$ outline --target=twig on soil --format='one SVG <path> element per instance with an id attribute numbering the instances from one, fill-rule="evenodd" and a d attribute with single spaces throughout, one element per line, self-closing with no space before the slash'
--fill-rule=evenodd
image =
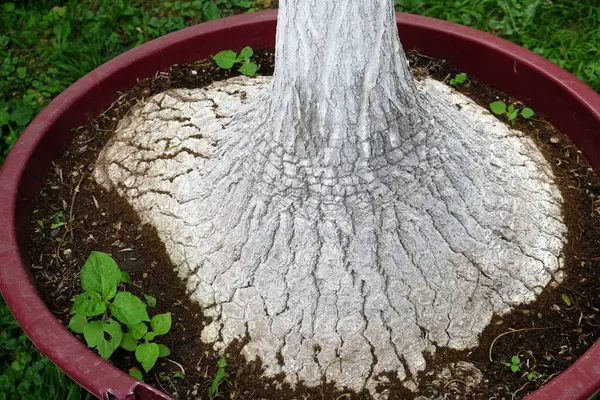
<path id="1" fill-rule="evenodd" d="M 511 400 L 513 400 L 517 397 L 514 397 L 518 394 L 517 393 L 524 389 L 530 382 L 528 382 L 520 388 L 518 389 L 514 392 L 512 394 Z"/>
<path id="2" fill-rule="evenodd" d="M 80 190 L 80 186 L 85 176 L 83 173 L 74 190 L 73 196 L 72 196 L 69 214 L 69 223 L 68 227 L 72 242 L 74 239 L 72 225 L 74 221 L 74 212 L 73 214 L 74 205 L 76 197 Z"/>
<path id="3" fill-rule="evenodd" d="M 511 329 L 508 331 L 502 333 L 494 338 L 490 345 L 489 350 L 489 359 L 492 363 L 493 362 L 493 358 L 492 354 L 493 352 L 493 348 L 497 340 L 504 336 L 512 333 L 516 333 L 530 331 L 556 329 L 556 327 L 549 327 L 537 328 L 533 328 Z"/>
<path id="4" fill-rule="evenodd" d="M 155 373 L 154 375 L 156 380 L 163 391 L 163 392 L 167 393 L 170 397 L 172 397 L 171 393 L 165 389 L 161 382 L 161 381 Z"/>
<path id="5" fill-rule="evenodd" d="M 180 368 L 182 374 L 185 375 L 185 371 L 184 367 L 180 364 L 168 358 L 165 358 L 165 360 L 170 362 L 176 365 Z"/>

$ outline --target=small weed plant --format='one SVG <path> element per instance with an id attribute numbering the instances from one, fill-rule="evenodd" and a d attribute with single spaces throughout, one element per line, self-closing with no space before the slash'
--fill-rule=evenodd
<path id="1" fill-rule="evenodd" d="M 251 61 L 251 57 L 255 54 L 251 47 L 247 46 L 240 51 L 239 55 L 235 52 L 231 50 L 225 50 L 216 54 L 213 58 L 218 67 L 225 69 L 230 69 L 237 65 L 239 65 L 238 71 L 244 75 L 249 76 L 254 76 L 258 70 L 257 64 Z"/>
<path id="2" fill-rule="evenodd" d="M 71 311 L 72 317 L 67 327 L 73 331 L 83 335 L 88 346 L 96 349 L 101 358 L 108 359 L 119 346 L 134 353 L 136 358 L 146 372 L 150 371 L 159 357 L 166 357 L 171 353 L 167 346 L 152 342 L 157 336 L 166 334 L 170 331 L 172 322 L 171 313 L 158 314 L 150 318 L 147 311 L 147 306 L 142 300 L 130 292 L 119 290 L 120 283 L 131 283 L 129 275 L 121 270 L 113 258 L 102 252 L 92 252 L 86 261 L 80 273 L 81 283 L 84 292 L 76 297 Z M 156 298 L 145 294 L 146 304 L 152 308 L 156 305 Z M 132 368 L 130 374 L 140 380 L 143 378 L 141 371 Z"/>
<path id="3" fill-rule="evenodd" d="M 516 103 L 512 103 L 508 105 L 503 101 L 497 101 L 490 104 L 489 106 L 493 113 L 497 115 L 505 115 L 510 123 L 514 125 L 514 121 L 519 115 L 524 118 L 527 119 L 531 118 L 535 113 L 531 108 L 525 107 L 521 109 L 516 107 Z"/>
<path id="4" fill-rule="evenodd" d="M 218 360 L 218 369 L 214 379 L 208 391 L 209 399 L 212 400 L 219 394 L 219 387 L 223 380 L 227 378 L 228 376 L 225 369 L 226 367 L 226 359 L 222 358 Z"/>
<path id="5" fill-rule="evenodd" d="M 467 74 L 463 73 L 458 73 L 450 80 L 449 84 L 452 86 L 458 86 L 466 82 L 468 77 Z"/>
<path id="6" fill-rule="evenodd" d="M 521 366 L 520 368 L 521 360 L 519 356 L 520 355 L 513 355 L 511 358 L 510 363 L 505 363 L 506 366 L 510 367 L 511 371 L 514 373 L 521 371 Z"/>

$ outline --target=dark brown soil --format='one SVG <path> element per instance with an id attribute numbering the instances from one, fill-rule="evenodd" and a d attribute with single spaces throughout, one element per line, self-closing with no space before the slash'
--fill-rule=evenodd
<path id="1" fill-rule="evenodd" d="M 76 130 L 72 146 L 48 174 L 47 182 L 39 196 L 31 223 L 29 251 L 40 293 L 53 314 L 66 326 L 73 297 L 80 293 L 79 271 L 91 251 L 103 251 L 112 255 L 122 269 L 129 272 L 134 282 L 125 288 L 139 295 L 146 293 L 158 298 L 157 313 L 172 312 L 173 326 L 171 333 L 156 340 L 167 345 L 173 353 L 167 359 L 160 359 L 158 365 L 145 378 L 146 382 L 179 399 L 204 399 L 217 370 L 218 355 L 199 340 L 200 333 L 206 321 L 199 306 L 188 300 L 184 282 L 178 278 L 154 229 L 141 223 L 132 208 L 114 193 L 108 193 L 96 185 L 91 175 L 99 151 L 113 133 L 118 121 L 137 102 L 170 88 L 196 88 L 238 74 L 216 68 L 211 61 L 175 66 L 151 79 L 143 80 L 132 90 L 124 94 L 104 113 L 87 125 Z M 600 217 L 600 182 L 582 155 L 568 139 L 544 120 L 518 118 L 514 127 L 533 137 L 552 165 L 565 201 L 563 210 L 569 231 L 569 242 L 565 249 L 565 280 L 556 288 L 546 290 L 535 303 L 520 307 L 509 315 L 495 319 L 483 333 L 480 347 L 462 352 L 440 349 L 428 362 L 428 370 L 459 360 L 470 361 L 484 373 L 484 380 L 475 388 L 457 374 L 440 385 L 432 385 L 433 377 L 422 374 L 424 396 L 446 395 L 447 399 L 517 399 L 534 390 L 568 367 L 599 337 L 600 328 L 600 288 L 597 284 L 600 278 L 600 231 L 597 222 Z M 327 382 L 316 388 L 297 387 L 293 390 L 283 382 L 283 377 L 267 378 L 262 377 L 260 362 L 246 362 L 239 350 L 242 343 L 235 343 L 225 351 L 229 378 L 220 388 L 226 399 L 349 399 Z M 446 82 L 459 72 L 444 62 L 412 53 L 409 57 L 416 76 L 430 75 Z M 509 103 L 517 100 L 470 78 L 457 88 L 486 108 L 490 102 L 501 99 Z M 132 353 L 119 348 L 110 361 L 125 371 L 139 366 Z M 273 52 L 261 52 L 255 57 L 260 66 L 259 73 L 266 75 L 273 73 Z M 416 396 L 392 380 L 389 399 L 409 400 Z M 515 354 L 520 358 L 519 372 L 513 372 L 507 364 Z M 367 393 L 353 394 L 353 399 L 370 399 Z M 65 225 L 51 230 L 51 224 L 63 221 Z M 186 377 L 178 378 L 178 371 Z"/>

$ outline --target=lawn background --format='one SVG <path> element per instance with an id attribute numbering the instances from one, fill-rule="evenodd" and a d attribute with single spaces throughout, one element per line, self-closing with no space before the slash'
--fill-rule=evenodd
<path id="1" fill-rule="evenodd" d="M 89 71 L 129 49 L 154 38 L 194 24 L 239 13 L 277 7 L 277 0 L 198 0 L 176 1 L 141 0 L 65 0 L 61 1 L 39 0 L 4 2 L 0 1 L 0 164 L 24 128 L 51 99 Z M 528 48 L 573 73 L 595 90 L 600 92 L 600 8 L 597 0 L 395 0 L 396 10 L 424 15 L 459 23 L 490 32 Z M 0 296 L 0 399 L 47 400 L 77 400 L 93 398 L 36 352 L 11 315 Z"/>

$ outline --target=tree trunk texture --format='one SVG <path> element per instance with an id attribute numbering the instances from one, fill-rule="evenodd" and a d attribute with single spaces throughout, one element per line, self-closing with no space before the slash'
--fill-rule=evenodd
<path id="1" fill-rule="evenodd" d="M 243 350 L 247 358 L 261 357 L 268 376 L 284 372 L 288 382 L 316 386 L 326 379 L 353 390 L 374 389 L 381 372 L 392 372 L 401 380 L 416 380 L 416 374 L 426 368 L 424 354 L 441 346 L 462 349 L 474 346 L 494 314 L 504 314 L 517 304 L 532 301 L 560 269 L 565 230 L 561 214 L 562 199 L 549 166 L 534 144 L 449 88 L 437 82 L 414 83 L 399 42 L 391 0 L 280 0 L 275 77 L 237 78 L 200 90 L 173 90 L 156 96 L 133 108 L 101 154 L 94 174 L 99 183 L 127 198 L 145 222 L 155 226 L 181 276 L 187 280 L 190 294 L 214 321 L 203 330 L 203 340 L 220 349 L 246 334 L 251 338 Z"/>

